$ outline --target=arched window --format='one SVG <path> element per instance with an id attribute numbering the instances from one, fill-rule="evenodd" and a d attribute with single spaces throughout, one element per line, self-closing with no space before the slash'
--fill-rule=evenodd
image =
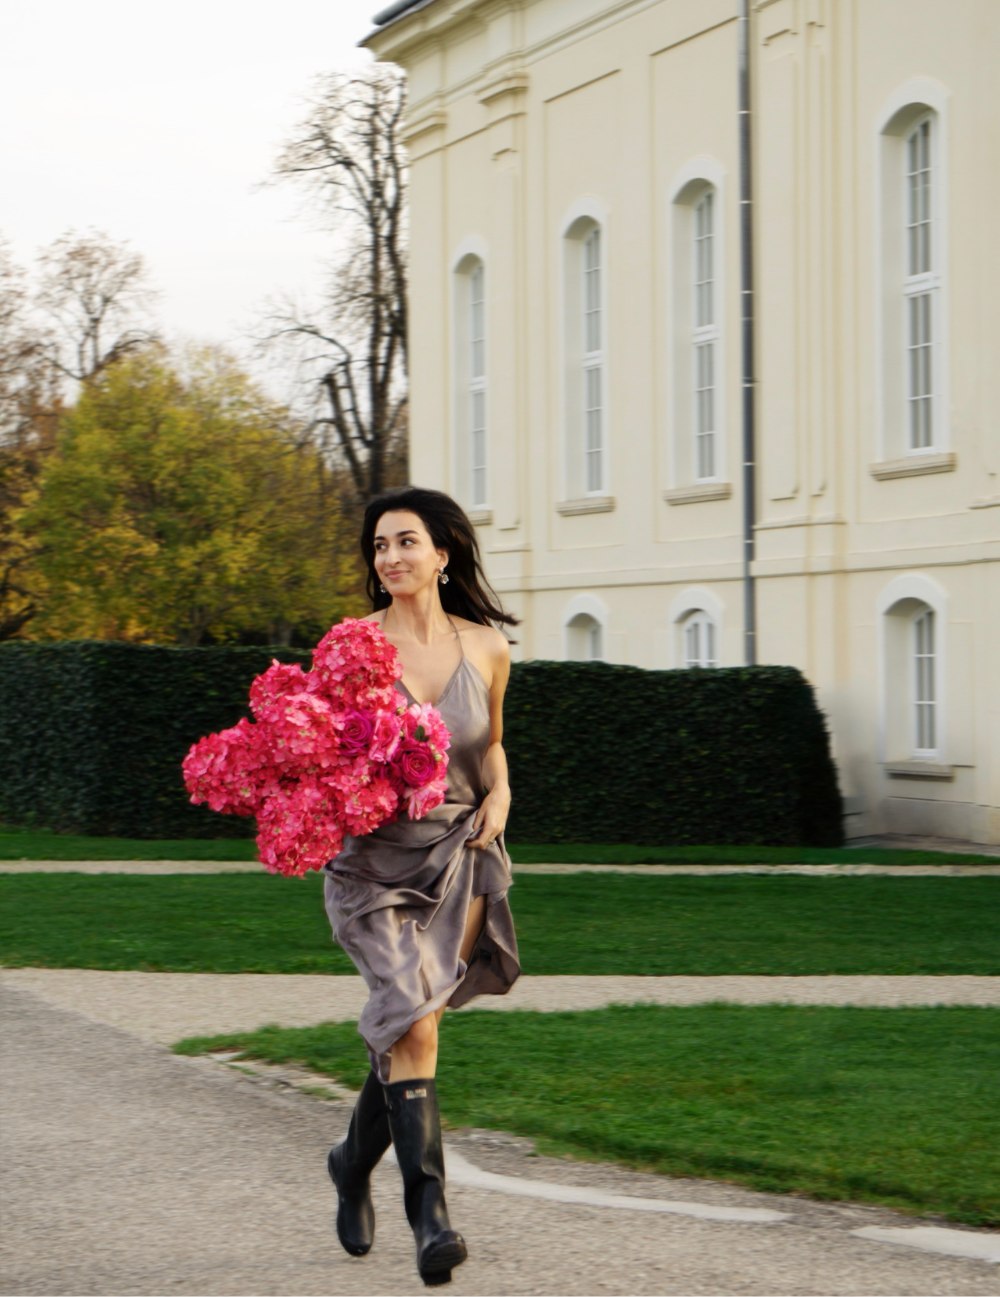
<path id="1" fill-rule="evenodd" d="M 879 598 L 881 634 L 881 680 L 882 756 L 885 761 L 940 762 L 944 760 L 946 680 L 944 656 L 946 620 L 946 595 L 938 584 L 919 574 L 896 577 Z"/>
<path id="2" fill-rule="evenodd" d="M 569 223 L 563 235 L 565 392 L 566 497 L 580 499 L 605 497 L 609 489 L 608 417 L 607 308 L 607 241 L 604 223 L 592 214 L 579 215 Z"/>
<path id="3" fill-rule="evenodd" d="M 608 609 L 601 599 L 588 593 L 580 593 L 571 600 L 564 614 L 564 646 L 566 659 L 582 661 L 605 660 L 607 650 L 606 629 L 608 622 Z"/>
<path id="4" fill-rule="evenodd" d="M 588 614 L 578 614 L 569 621 L 566 628 L 567 660 L 588 661 L 604 660 L 603 628 L 600 622 Z"/>
<path id="5" fill-rule="evenodd" d="M 934 355 L 939 281 L 934 253 L 932 209 L 934 132 L 932 115 L 922 118 L 906 135 L 904 160 L 906 199 L 904 216 L 905 226 L 905 266 L 903 284 L 906 322 L 904 342 L 906 353 L 906 426 L 907 448 L 912 451 L 926 450 L 934 446 Z"/>
<path id="6" fill-rule="evenodd" d="M 682 659 L 684 667 L 714 667 L 718 665 L 716 642 L 717 638 L 715 622 L 711 616 L 703 610 L 695 610 L 682 620 L 680 627 L 682 642 Z"/>
<path id="7" fill-rule="evenodd" d="M 948 447 L 948 359 L 945 300 L 946 287 L 945 264 L 946 165 L 942 113 L 947 96 L 936 83 L 921 81 L 902 88 L 884 110 L 878 136 L 878 180 L 877 189 L 879 244 L 876 251 L 877 360 L 879 459 L 890 463 L 872 466 L 875 477 L 905 475 L 909 459 L 911 472 L 953 468 L 953 457 L 940 455 Z"/>
<path id="8" fill-rule="evenodd" d="M 488 409 L 486 314 L 486 274 L 484 260 L 471 252 L 460 260 L 456 269 L 454 357 L 455 391 L 456 467 L 460 498 L 473 510 L 487 506 L 489 492 L 487 419 Z"/>
<path id="9" fill-rule="evenodd" d="M 731 490 L 725 479 L 724 300 L 722 205 L 723 168 L 711 158 L 704 157 L 691 160 L 675 178 L 670 203 L 670 254 L 668 259 L 667 362 L 666 380 L 671 488 L 665 497 L 672 503 L 725 498 Z"/>
<path id="10" fill-rule="evenodd" d="M 669 618 L 671 625 L 671 665 L 683 667 L 717 667 L 720 662 L 725 610 L 721 599 L 708 587 L 688 587 L 677 594 L 670 605 Z"/>

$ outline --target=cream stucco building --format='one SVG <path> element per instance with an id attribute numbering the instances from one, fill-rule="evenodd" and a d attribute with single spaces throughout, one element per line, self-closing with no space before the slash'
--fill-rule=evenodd
<path id="1" fill-rule="evenodd" d="M 1000 842 L 1000 272 L 996 230 L 1000 201 L 1000 3 L 988 0 L 586 0 L 397 0 L 366 42 L 379 58 L 400 63 L 411 82 L 407 140 L 411 158 L 412 480 L 452 491 L 475 519 L 491 579 L 522 619 L 522 657 L 597 657 L 651 668 L 741 664 L 754 641 L 758 662 L 795 664 L 813 683 L 830 721 L 851 835 L 894 832 Z M 746 636 L 743 305 L 754 303 L 754 501 L 752 577 L 757 637 Z M 753 298 L 741 292 L 740 34 L 749 58 Z"/>

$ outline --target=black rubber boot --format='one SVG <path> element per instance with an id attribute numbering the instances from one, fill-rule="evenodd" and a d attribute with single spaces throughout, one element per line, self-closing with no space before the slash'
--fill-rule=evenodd
<path id="1" fill-rule="evenodd" d="M 384 1090 L 374 1073 L 370 1072 L 358 1097 L 345 1141 L 330 1150 L 327 1161 L 329 1173 L 339 1195 L 336 1225 L 339 1240 L 346 1251 L 355 1256 L 365 1255 L 371 1248 L 374 1235 L 374 1211 L 370 1190 L 370 1174 L 390 1145 L 391 1137 Z"/>
<path id="2" fill-rule="evenodd" d="M 466 1260 L 467 1250 L 463 1237 L 451 1229 L 444 1194 L 444 1163 L 439 1113 L 434 1079 L 422 1079 L 390 1083 L 385 1089 L 392 1139 L 403 1180 L 405 1211 L 416 1241 L 418 1271 L 425 1285 L 440 1285 L 450 1281 L 452 1268 Z"/>

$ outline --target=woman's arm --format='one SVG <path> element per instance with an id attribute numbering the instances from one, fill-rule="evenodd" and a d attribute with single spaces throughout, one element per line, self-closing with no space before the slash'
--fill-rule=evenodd
<path id="1" fill-rule="evenodd" d="M 491 638 L 491 661 L 492 669 L 489 694 L 490 710 L 490 741 L 483 762 L 483 779 L 487 792 L 473 819 L 474 835 L 467 844 L 476 847 L 489 846 L 503 832 L 509 812 L 511 799 L 507 760 L 503 745 L 503 702 L 510 674 L 510 648 L 505 636 L 494 629 Z"/>

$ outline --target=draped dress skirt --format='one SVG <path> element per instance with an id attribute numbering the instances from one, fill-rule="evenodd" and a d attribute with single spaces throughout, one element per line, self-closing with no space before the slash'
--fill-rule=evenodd
<path id="1" fill-rule="evenodd" d="M 420 820 L 398 819 L 363 837 L 347 837 L 343 850 L 325 866 L 324 899 L 334 938 L 352 960 L 369 988 L 369 998 L 357 1024 L 380 1080 L 388 1083 L 391 1046 L 414 1022 L 444 1006 L 458 1008 L 480 994 L 506 994 L 520 973 L 517 945 L 507 894 L 512 882 L 510 861 L 501 835 L 491 847 L 468 848 L 474 815 L 484 796 L 482 764 L 490 739 L 489 690 L 478 668 L 464 655 L 436 705 L 451 735 L 446 800 Z M 486 897 L 484 926 L 467 965 L 459 955 L 470 905 L 480 894 Z M 401 681 L 397 683 L 407 702 L 415 701 Z"/>

